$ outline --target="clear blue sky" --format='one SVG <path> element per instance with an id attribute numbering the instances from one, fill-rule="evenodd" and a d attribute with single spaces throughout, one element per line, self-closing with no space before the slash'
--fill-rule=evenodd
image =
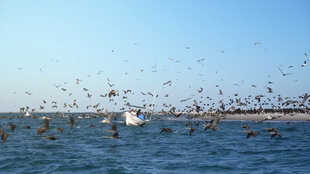
<path id="1" fill-rule="evenodd" d="M 300 67 L 305 59 L 304 52 L 310 57 L 310 1 L 306 0 L 225 1 L 178 1 L 98 1 L 8 1 L 0 1 L 0 79 L 0 111 L 17 111 L 19 107 L 26 106 L 37 108 L 42 105 L 42 99 L 48 100 L 45 111 L 67 110 L 61 107 L 64 102 L 71 103 L 75 98 L 80 106 L 80 110 L 74 109 L 70 111 L 85 111 L 88 104 L 102 103 L 99 108 L 118 109 L 124 105 L 121 98 L 117 98 L 117 106 L 98 96 L 107 92 L 110 88 L 107 83 L 107 77 L 116 85 L 112 88 L 117 90 L 132 89 L 136 94 L 128 96 L 128 101 L 133 104 L 141 105 L 143 97 L 150 103 L 152 98 L 142 96 L 140 92 L 155 91 L 160 95 L 156 100 L 157 109 L 162 109 L 161 105 L 164 101 L 182 108 L 185 104 L 178 104 L 181 99 L 198 97 L 197 89 L 204 87 L 203 96 L 211 96 L 215 101 L 225 99 L 237 92 L 242 96 L 262 94 L 269 96 L 281 95 L 286 96 L 297 96 L 310 91 L 310 66 Z M 67 82 L 63 87 L 69 90 L 65 92 L 55 88 L 52 84 L 60 84 Z M 59 108 L 55 109 L 50 108 L 50 101 L 57 101 Z M 90 100 L 82 88 L 87 87 L 93 96 Z M 278 66 L 285 72 L 294 73 L 285 77 L 281 76 Z M 172 80 L 172 85 L 162 89 L 162 83 Z M 274 93 L 270 95 L 264 86 L 273 87 Z M 75 78 L 83 79 L 79 86 L 75 84 Z M 218 96 L 218 89 L 223 89 L 224 96 Z M 205 59 L 203 65 L 196 62 L 201 58 Z M 31 96 L 24 93 L 26 91 L 34 92 Z M 267 80 L 274 81 L 273 85 L 267 84 Z M 169 58 L 180 61 L 170 63 Z M 152 72 L 154 64 L 157 72 Z M 103 70 L 102 74 L 97 75 L 99 70 Z M 254 46 L 255 41 L 262 44 Z M 258 88 L 250 87 L 254 83 Z M 163 96 L 170 93 L 168 99 Z M 191 104 L 193 100 L 189 100 L 187 104 Z M 293 68 L 288 69 L 291 64 Z M 17 69 L 23 67 L 22 71 Z M 219 84 L 220 88 L 214 86 Z M 72 92 L 72 96 L 67 95 Z"/>

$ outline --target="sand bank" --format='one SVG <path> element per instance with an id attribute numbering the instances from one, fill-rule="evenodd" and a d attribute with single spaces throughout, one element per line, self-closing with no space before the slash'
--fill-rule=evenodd
<path id="1" fill-rule="evenodd" d="M 268 117 L 273 119 L 271 120 L 280 121 L 310 121 L 310 114 L 284 114 L 277 113 L 273 114 L 238 114 L 234 115 L 224 114 L 222 116 L 223 120 L 245 120 L 260 121 L 268 118 Z M 200 119 L 210 119 L 215 118 L 212 116 L 201 116 Z"/>

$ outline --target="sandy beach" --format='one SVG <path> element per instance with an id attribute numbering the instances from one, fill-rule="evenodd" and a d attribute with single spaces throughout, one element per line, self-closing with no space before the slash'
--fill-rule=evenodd
<path id="1" fill-rule="evenodd" d="M 310 121 L 310 114 L 298 114 L 300 113 L 292 114 L 286 114 L 277 113 L 273 114 L 238 114 L 232 115 L 226 114 L 228 115 L 222 115 L 223 120 L 245 120 L 260 121 L 265 119 L 269 116 L 275 119 L 265 120 L 268 121 Z M 203 116 L 198 118 L 205 119 L 211 119 L 214 117 L 210 116 Z"/>

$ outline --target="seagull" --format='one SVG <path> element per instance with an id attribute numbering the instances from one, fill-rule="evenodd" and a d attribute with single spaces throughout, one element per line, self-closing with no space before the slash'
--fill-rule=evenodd
<path id="1" fill-rule="evenodd" d="M 22 70 L 24 68 L 22 67 L 18 67 L 18 70 Z"/>
<path id="2" fill-rule="evenodd" d="M 111 124 L 111 119 L 113 115 L 113 113 L 109 114 L 109 115 L 106 119 L 105 117 L 103 121 L 102 119 L 99 123 L 104 123 Z"/>
<path id="3" fill-rule="evenodd" d="M 287 75 L 293 74 L 291 73 L 283 73 L 283 72 L 280 68 L 279 66 L 278 68 L 282 74 L 283 78 L 284 77 Z"/>
<path id="4" fill-rule="evenodd" d="M 303 61 L 305 62 L 300 66 L 303 67 L 307 66 L 307 61 Z"/>
<path id="5" fill-rule="evenodd" d="M 59 88 L 61 85 L 52 84 L 57 88 Z"/>
<path id="6" fill-rule="evenodd" d="M 108 95 L 106 94 L 102 95 L 104 94 L 100 94 L 100 97 L 106 97 Z"/>
<path id="7" fill-rule="evenodd" d="M 30 95 L 34 94 L 29 91 L 25 91 L 27 92 L 23 92 L 29 95 Z"/>
<path id="8" fill-rule="evenodd" d="M 66 91 L 68 89 L 62 88 L 61 89 L 61 90 Z"/>
<path id="9" fill-rule="evenodd" d="M 268 84 L 273 84 L 275 82 L 268 81 Z"/>
<path id="10" fill-rule="evenodd" d="M 112 87 L 116 84 L 110 84 L 108 81 L 108 85 L 111 87 Z"/>
<path id="11" fill-rule="evenodd" d="M 87 92 L 87 97 L 90 98 L 92 97 L 92 95 L 88 93 Z"/>
<path id="12" fill-rule="evenodd" d="M 203 65 L 203 61 L 206 59 L 203 58 L 196 61 L 198 62 L 198 63 L 202 65 Z"/>

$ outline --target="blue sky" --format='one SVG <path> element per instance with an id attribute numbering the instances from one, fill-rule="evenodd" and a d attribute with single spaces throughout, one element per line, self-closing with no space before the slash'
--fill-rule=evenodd
<path id="1" fill-rule="evenodd" d="M 112 88 L 118 90 L 131 89 L 136 93 L 128 97 L 128 101 L 133 104 L 141 105 L 144 97 L 149 104 L 152 99 L 141 95 L 140 92 L 155 91 L 160 95 L 156 100 L 158 110 L 162 108 L 161 104 L 166 102 L 181 108 L 186 104 L 191 104 L 193 100 L 181 105 L 180 100 L 188 97 L 194 98 L 210 96 L 216 101 L 226 99 L 236 93 L 242 96 L 262 94 L 272 96 L 280 94 L 284 96 L 296 96 L 309 92 L 310 78 L 306 78 L 310 75 L 309 66 L 300 67 L 305 59 L 304 52 L 310 57 L 310 1 L 288 1 L 186 1 L 142 1 L 0 1 L 0 8 L 0 81 L 0 111 L 17 111 L 19 107 L 26 106 L 37 108 L 42 105 L 42 99 L 58 102 L 59 109 L 52 109 L 48 104 L 45 111 L 68 110 L 61 107 L 64 102 L 70 103 L 76 98 L 81 109 L 72 109 L 72 111 L 85 111 L 87 105 L 101 103 L 100 107 L 117 110 L 123 106 L 122 98 L 117 98 L 117 106 L 98 96 L 107 92 L 110 88 L 107 83 L 107 77 L 116 85 Z M 52 84 L 60 84 L 67 82 L 63 87 L 69 90 L 65 92 L 55 88 Z M 87 87 L 93 96 L 90 100 L 82 88 Z M 285 77 L 281 76 L 278 66 L 285 72 L 294 73 Z M 264 85 L 273 87 L 274 93 L 269 95 Z M 172 80 L 172 85 L 163 89 L 162 83 Z M 75 78 L 83 79 L 80 85 L 75 84 Z M 218 89 L 223 89 L 224 96 L 218 96 Z M 204 87 L 203 93 L 198 95 L 196 90 Z M 205 59 L 203 65 L 196 62 L 201 58 Z M 22 92 L 26 91 L 34 92 L 31 96 Z M 267 80 L 274 81 L 272 85 L 267 84 Z M 169 62 L 170 58 L 180 62 Z M 262 44 L 254 46 L 255 41 Z M 255 83 L 257 88 L 250 87 Z M 155 64 L 157 72 L 153 72 Z M 97 76 L 99 70 L 104 71 Z M 295 67 L 289 69 L 290 64 Z M 22 71 L 17 69 L 23 67 Z M 168 98 L 163 96 L 169 94 Z M 72 92 L 72 96 L 67 95 Z"/>

